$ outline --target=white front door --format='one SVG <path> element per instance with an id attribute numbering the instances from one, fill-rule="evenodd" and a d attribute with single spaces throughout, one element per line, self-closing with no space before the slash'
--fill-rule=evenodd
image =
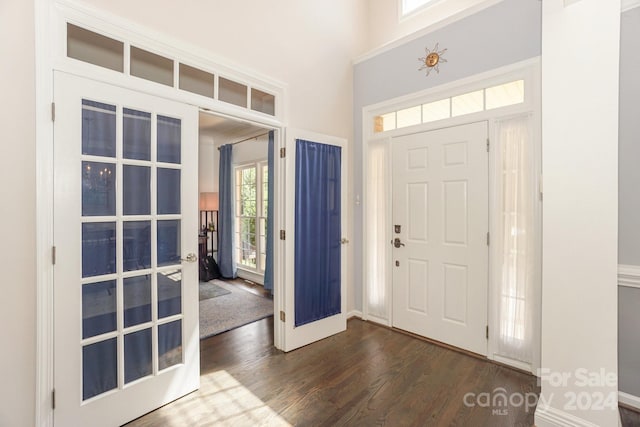
<path id="1" fill-rule="evenodd" d="M 400 137 L 392 139 L 393 165 L 393 326 L 408 331 L 483 355 L 487 354 L 486 328 L 487 322 L 488 258 L 488 154 L 486 148 L 488 132 L 486 121 Z"/>
<path id="2" fill-rule="evenodd" d="M 297 130 L 287 129 L 285 184 L 287 197 L 286 210 L 286 258 L 284 311 L 286 315 L 284 329 L 284 342 L 278 347 L 287 352 L 346 330 L 346 238 L 346 167 L 347 163 L 346 140 L 339 138 Z"/>
<path id="3" fill-rule="evenodd" d="M 55 425 L 60 426 L 109 426 L 120 425 L 159 407 L 199 387 L 198 270 L 193 254 L 197 253 L 197 142 L 198 111 L 193 107 L 56 71 L 54 79 L 56 113 L 54 136 L 54 236 L 56 261 L 54 268 L 54 347 Z"/>

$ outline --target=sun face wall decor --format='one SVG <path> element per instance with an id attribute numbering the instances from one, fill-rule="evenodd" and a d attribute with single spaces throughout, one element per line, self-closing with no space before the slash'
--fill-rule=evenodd
<path id="1" fill-rule="evenodd" d="M 434 68 L 438 74 L 439 72 L 439 67 L 440 63 L 444 63 L 448 61 L 441 56 L 448 50 L 446 48 L 439 51 L 439 43 L 436 43 L 435 47 L 431 51 L 429 48 L 425 48 L 425 57 L 418 58 L 422 65 L 418 70 L 421 71 L 426 69 L 426 76 L 429 76 L 430 73 Z"/>

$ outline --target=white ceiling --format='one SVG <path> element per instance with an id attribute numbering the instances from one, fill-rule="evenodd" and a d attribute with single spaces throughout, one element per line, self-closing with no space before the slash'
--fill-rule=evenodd
<path id="1" fill-rule="evenodd" d="M 206 143 L 218 146 L 227 143 L 231 143 L 246 138 L 264 133 L 265 129 L 243 121 L 231 119 L 204 112 L 199 113 L 199 127 L 200 143 Z"/>

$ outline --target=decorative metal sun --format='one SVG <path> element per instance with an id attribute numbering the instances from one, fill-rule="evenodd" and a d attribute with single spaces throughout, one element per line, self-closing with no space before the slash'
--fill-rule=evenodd
<path id="1" fill-rule="evenodd" d="M 422 65 L 419 69 L 419 71 L 426 70 L 426 76 L 429 76 L 431 70 L 435 69 L 438 74 L 439 72 L 439 64 L 442 63 L 447 62 L 447 60 L 441 56 L 448 50 L 446 48 L 439 51 L 439 43 L 436 43 L 435 47 L 431 51 L 429 48 L 425 48 L 425 57 L 420 58 L 418 59 Z"/>

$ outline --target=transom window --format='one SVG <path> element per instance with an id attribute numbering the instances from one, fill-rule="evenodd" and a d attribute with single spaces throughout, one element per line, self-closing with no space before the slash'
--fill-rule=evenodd
<path id="1" fill-rule="evenodd" d="M 134 45 L 128 42 L 114 39 L 67 22 L 66 29 L 66 57 L 81 61 L 164 85 L 271 116 L 276 116 L 276 95 L 216 74 L 210 70 L 201 69 Z M 178 68 L 174 66 L 178 61 Z M 178 76 L 174 78 L 176 71 Z"/>
<path id="2" fill-rule="evenodd" d="M 235 167 L 235 179 L 236 220 L 235 225 L 236 259 L 240 267 L 263 274 L 266 261 L 266 232 L 268 197 L 268 170 L 267 161 Z"/>
<path id="3" fill-rule="evenodd" d="M 373 125 L 375 133 L 379 133 L 421 124 L 480 112 L 523 103 L 525 99 L 525 83 L 523 79 L 514 81 L 446 98 L 432 102 L 400 109 L 375 116 Z"/>
<path id="4" fill-rule="evenodd" d="M 433 3 L 438 0 L 401 0 L 401 11 L 403 17 L 408 15 L 428 5 Z"/>

